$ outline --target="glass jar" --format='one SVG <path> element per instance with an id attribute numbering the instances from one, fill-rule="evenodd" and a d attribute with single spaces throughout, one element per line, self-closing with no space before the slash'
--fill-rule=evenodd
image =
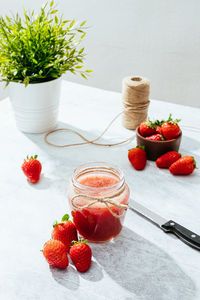
<path id="1" fill-rule="evenodd" d="M 110 163 L 97 162 L 99 163 L 88 163 L 80 166 L 74 170 L 70 183 L 67 194 L 73 218 L 73 221 L 80 235 L 84 238 L 91 242 L 103 242 L 108 241 L 112 238 L 116 237 L 121 231 L 124 218 L 127 208 L 130 192 L 128 187 L 125 181 L 123 173 L 120 168 Z"/>

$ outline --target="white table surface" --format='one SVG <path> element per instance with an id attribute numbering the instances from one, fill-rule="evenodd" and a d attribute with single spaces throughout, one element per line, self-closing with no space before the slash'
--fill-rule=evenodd
<path id="1" fill-rule="evenodd" d="M 93 255 L 93 261 L 90 270 L 83 274 L 77 272 L 71 264 L 66 271 L 49 268 L 40 250 L 50 237 L 53 221 L 62 217 L 69 209 L 66 197 L 66 191 L 69 179 L 74 168 L 80 164 L 90 161 L 109 161 L 119 165 L 123 170 L 131 190 L 132 197 L 139 202 L 167 219 L 172 219 L 200 234 L 200 169 L 196 170 L 192 175 L 185 177 L 171 175 L 168 170 L 159 170 L 153 162 L 148 162 L 144 171 L 138 172 L 132 168 L 127 158 L 127 150 L 136 144 L 135 140 L 128 144 L 109 148 L 90 145 L 78 147 L 60 149 L 49 146 L 43 141 L 43 134 L 25 134 L 17 130 L 8 100 L 0 101 L 0 219 L 1 223 L 0 230 L 1 241 L 0 246 L 0 299 L 4 300 L 51 299 L 55 300 L 70 299 L 105 299 L 122 300 L 127 299 L 174 300 L 178 299 L 185 300 L 200 299 L 200 252 L 193 249 L 183 243 L 177 238 L 163 232 L 155 226 L 131 211 L 127 212 L 123 230 L 118 237 L 112 242 L 104 244 L 91 244 Z M 71 127 L 79 130 L 89 138 L 95 137 L 121 109 L 121 94 L 102 90 L 63 81 L 61 102 L 59 118 L 59 127 Z M 180 124 L 200 127 L 200 109 L 172 104 L 159 101 L 151 101 L 149 115 L 153 118 L 167 118 L 170 112 L 176 117 L 183 119 Z M 26 154 L 38 154 L 43 166 L 43 174 L 39 183 L 34 185 L 28 183 L 21 170 L 21 165 Z M 200 168 L 200 132 L 183 127 L 183 138 L 180 153 L 194 155 Z M 104 142 L 115 141 L 131 136 L 133 132 L 122 128 L 120 117 L 103 139 Z M 68 133 L 60 133 L 51 137 L 52 141 L 71 143 L 80 139 Z"/>

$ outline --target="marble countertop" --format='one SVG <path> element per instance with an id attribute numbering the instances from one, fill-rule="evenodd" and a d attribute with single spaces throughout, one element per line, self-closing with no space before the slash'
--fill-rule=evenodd
<path id="1" fill-rule="evenodd" d="M 93 255 L 93 261 L 90 270 L 83 274 L 77 272 L 71 264 L 66 271 L 50 268 L 39 250 L 50 237 L 53 221 L 62 217 L 69 209 L 66 197 L 66 192 L 70 176 L 74 168 L 80 164 L 90 161 L 107 161 L 114 162 L 122 168 L 134 199 L 167 219 L 172 219 L 200 234 L 200 169 L 195 170 L 193 174 L 187 177 L 173 176 L 166 170 L 157 169 L 154 162 L 148 162 L 145 170 L 141 172 L 134 170 L 127 159 L 127 150 L 136 144 L 135 140 L 127 144 L 114 147 L 99 147 L 92 145 L 86 145 L 79 147 L 57 149 L 44 143 L 43 134 L 24 134 L 16 129 L 9 102 L 7 98 L 0 102 L 0 218 L 1 222 L 0 233 L 1 238 L 0 255 L 0 300 L 26 300 L 30 299 L 55 300 L 94 299 L 125 300 L 189 300 L 200 299 L 200 252 L 191 248 L 172 235 L 166 234 L 155 226 L 131 211 L 127 212 L 123 229 L 119 236 L 114 241 L 104 244 L 91 244 Z M 121 109 L 121 94 L 106 91 L 63 81 L 62 86 L 62 93 L 58 126 L 76 129 L 80 131 L 89 138 L 96 137 Z M 180 153 L 194 155 L 200 168 L 200 131 L 192 127 L 200 128 L 200 109 L 151 100 L 149 116 L 153 118 L 166 118 L 171 113 L 182 120 L 183 136 Z M 26 154 L 38 154 L 43 166 L 43 172 L 40 182 L 34 185 L 28 183 L 21 170 L 22 162 Z M 114 142 L 131 136 L 133 132 L 122 127 L 120 117 L 101 141 L 106 142 L 110 141 Z M 68 143 L 79 141 L 79 138 L 69 133 L 62 132 L 50 137 L 52 141 Z"/>

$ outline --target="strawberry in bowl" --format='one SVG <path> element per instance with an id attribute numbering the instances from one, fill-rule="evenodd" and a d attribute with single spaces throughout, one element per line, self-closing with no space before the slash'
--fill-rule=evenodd
<path id="1" fill-rule="evenodd" d="M 161 132 L 163 136 L 166 140 L 169 140 L 177 138 L 181 133 L 181 130 L 178 124 L 181 121 L 178 119 L 174 120 L 173 121 L 172 116 L 170 113 L 168 120 L 164 122 L 163 123 L 161 126 Z"/>
<path id="2" fill-rule="evenodd" d="M 181 129 L 178 124 L 181 121 L 177 119 L 173 121 L 172 116 L 170 113 L 168 120 L 157 120 L 153 122 L 149 119 L 146 121 L 141 123 L 139 127 L 136 128 L 137 145 L 144 146 L 146 150 L 147 154 L 147 159 L 155 161 L 159 157 L 165 153 L 171 151 L 178 151 L 180 146 L 182 135 Z"/>

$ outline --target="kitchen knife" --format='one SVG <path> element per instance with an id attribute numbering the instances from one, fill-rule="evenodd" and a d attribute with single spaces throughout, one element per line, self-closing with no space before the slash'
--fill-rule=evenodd
<path id="1" fill-rule="evenodd" d="M 130 209 L 153 223 L 163 230 L 166 233 L 172 233 L 174 234 L 184 242 L 190 246 L 199 250 L 200 250 L 200 236 L 184 227 L 172 220 L 167 221 L 167 220 L 148 209 L 135 201 L 131 200 L 130 206 L 129 204 L 129 209 Z"/>

